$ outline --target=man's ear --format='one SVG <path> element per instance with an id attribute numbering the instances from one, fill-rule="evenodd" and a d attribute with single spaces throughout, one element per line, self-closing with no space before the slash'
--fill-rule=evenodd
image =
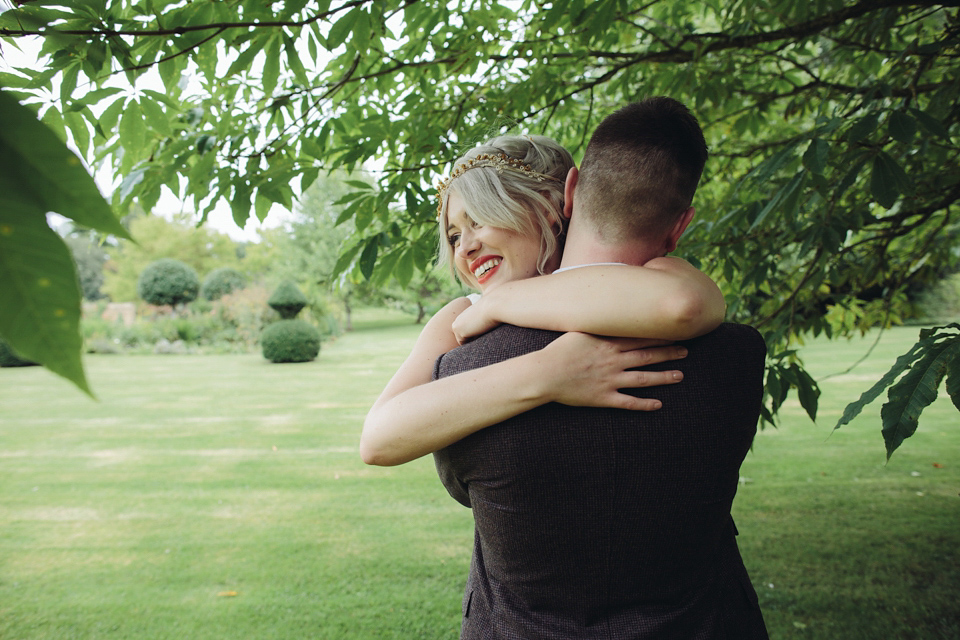
<path id="1" fill-rule="evenodd" d="M 563 217 L 568 219 L 572 216 L 573 201 L 575 189 L 578 179 L 578 171 L 576 167 L 571 167 L 568 172 L 565 183 L 564 192 L 564 205 L 562 213 Z"/>
<path id="2" fill-rule="evenodd" d="M 672 227 L 665 240 L 665 248 L 667 254 L 674 251 L 680 238 L 695 215 L 695 208 L 689 207 L 679 216 L 674 226 Z"/>

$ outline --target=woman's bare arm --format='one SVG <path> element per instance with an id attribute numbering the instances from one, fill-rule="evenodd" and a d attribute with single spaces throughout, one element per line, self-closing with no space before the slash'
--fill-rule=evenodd
<path id="1" fill-rule="evenodd" d="M 661 405 L 658 401 L 621 394 L 618 389 L 677 383 L 682 377 L 678 371 L 656 372 L 626 370 L 644 365 L 683 357 L 686 351 L 677 347 L 642 348 L 655 344 L 647 340 L 605 340 L 585 334 L 571 333 L 562 336 L 542 350 L 458 375 L 431 381 L 435 358 L 456 345 L 449 324 L 469 303 L 456 301 L 439 312 L 427 325 L 410 355 L 389 383 L 366 417 L 360 443 L 361 458 L 368 464 L 385 465 L 401 464 L 449 445 L 481 429 L 551 401 L 572 405 L 603 406 L 638 410 L 655 410 Z"/>
<path id="2" fill-rule="evenodd" d="M 685 340 L 710 332 L 722 322 L 725 312 L 725 301 L 715 282 L 685 261 L 670 256 L 649 261 L 642 267 L 621 265 L 583 267 L 539 277 L 505 283 L 484 294 L 480 301 L 458 317 L 452 328 L 460 342 L 485 332 L 502 323 L 560 331 L 578 331 L 607 336 L 658 338 L 668 340 Z"/>

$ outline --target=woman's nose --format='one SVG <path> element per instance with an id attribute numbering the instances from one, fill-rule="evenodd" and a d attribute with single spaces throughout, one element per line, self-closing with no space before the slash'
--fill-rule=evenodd
<path id="1" fill-rule="evenodd" d="M 477 234 L 471 229 L 467 229 L 461 232 L 461 236 L 456 250 L 459 256 L 463 257 L 467 257 L 474 253 L 479 248 L 480 244 Z"/>

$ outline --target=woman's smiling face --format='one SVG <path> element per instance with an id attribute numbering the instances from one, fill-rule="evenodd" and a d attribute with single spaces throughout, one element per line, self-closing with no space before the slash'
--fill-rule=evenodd
<path id="1" fill-rule="evenodd" d="M 534 235 L 526 235 L 507 229 L 481 225 L 472 220 L 466 212 L 463 201 L 458 193 L 452 190 L 448 198 L 446 235 L 454 254 L 454 264 L 464 283 L 484 292 L 497 284 L 539 275 L 537 264 L 540 250 L 540 239 Z M 550 265 L 551 269 L 557 265 Z"/>

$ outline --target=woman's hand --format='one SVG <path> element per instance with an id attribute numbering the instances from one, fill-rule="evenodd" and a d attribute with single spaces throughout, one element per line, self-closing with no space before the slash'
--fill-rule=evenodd
<path id="1" fill-rule="evenodd" d="M 484 302 L 487 298 L 481 297 L 478 301 L 460 313 L 452 324 L 452 330 L 457 341 L 461 345 L 473 338 L 483 334 L 495 328 L 501 323 L 495 320 L 487 313 L 488 305 Z"/>
<path id="2" fill-rule="evenodd" d="M 631 371 L 627 369 L 683 358 L 687 352 L 683 346 L 669 345 L 664 341 L 638 338 L 605 338 L 583 333 L 571 332 L 563 335 L 542 350 L 545 359 L 542 370 L 547 378 L 544 382 L 552 401 L 574 406 L 603 407 L 651 411 L 662 407 L 661 401 L 620 393 L 620 389 L 658 386 L 680 382 L 684 375 L 679 371 Z"/>

